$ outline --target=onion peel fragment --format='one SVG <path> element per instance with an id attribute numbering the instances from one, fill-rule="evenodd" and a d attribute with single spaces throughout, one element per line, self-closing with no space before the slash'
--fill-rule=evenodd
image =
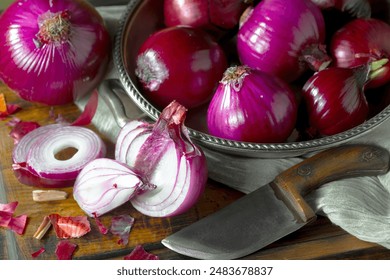
<path id="1" fill-rule="evenodd" d="M 55 230 L 57 237 L 66 239 L 69 238 L 78 238 L 86 234 L 91 231 L 90 224 L 86 216 L 65 217 L 58 214 L 50 214 L 48 217 Z"/>
<path id="2" fill-rule="evenodd" d="M 89 99 L 82 113 L 81 114 L 71 125 L 76 126 L 83 126 L 91 124 L 93 118 L 96 112 L 98 105 L 98 91 L 94 90 L 89 98 Z"/>
<path id="3" fill-rule="evenodd" d="M 127 245 L 130 232 L 134 223 L 135 219 L 129 215 L 120 215 L 112 218 L 112 222 L 110 230 L 111 233 L 120 237 L 119 241 L 118 239 L 118 244 L 121 245 Z"/>
<path id="4" fill-rule="evenodd" d="M 31 256 L 34 258 L 36 258 L 40 255 L 46 251 L 44 247 L 41 247 L 40 249 L 32 253 Z"/>
<path id="5" fill-rule="evenodd" d="M 9 136 L 13 139 L 14 143 L 14 145 L 17 145 L 22 137 L 23 137 L 30 132 L 40 127 L 40 124 L 36 122 L 22 121 L 17 118 L 13 118 L 13 120 L 8 122 L 7 125 L 13 128 L 10 130 Z"/>
<path id="6" fill-rule="evenodd" d="M 137 245 L 130 254 L 129 254 L 124 257 L 124 260 L 159 260 L 159 257 L 146 251 L 145 250 L 141 245 Z"/>
<path id="7" fill-rule="evenodd" d="M 77 249 L 78 245 L 69 241 L 70 240 L 61 240 L 57 245 L 56 250 L 55 252 L 58 260 L 71 260 L 73 256 L 74 251 Z"/>
<path id="8" fill-rule="evenodd" d="M 97 225 L 99 230 L 103 235 L 107 234 L 109 230 L 108 230 L 98 217 L 95 213 L 94 215 L 94 219 Z"/>
<path id="9" fill-rule="evenodd" d="M 20 235 L 22 235 L 24 232 L 27 222 L 27 215 L 21 215 L 14 217 L 14 213 L 19 202 L 15 201 L 7 204 L 1 204 L 0 202 L 0 227 L 4 227 L 9 229 Z"/>
<path id="10" fill-rule="evenodd" d="M 21 109 L 21 107 L 15 104 L 7 104 L 5 97 L 3 93 L 0 93 L 0 119 L 3 119 L 15 113 Z"/>

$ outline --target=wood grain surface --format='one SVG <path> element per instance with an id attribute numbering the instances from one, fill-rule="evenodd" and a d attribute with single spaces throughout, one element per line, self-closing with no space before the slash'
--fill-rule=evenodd
<path id="1" fill-rule="evenodd" d="M 188 259 L 164 247 L 160 242 L 166 236 L 227 205 L 243 195 L 239 192 L 218 183 L 210 180 L 204 194 L 197 205 L 185 214 L 170 218 L 151 218 L 138 213 L 129 203 L 102 217 L 101 220 L 106 227 L 110 226 L 112 217 L 118 215 L 127 213 L 135 218 L 135 223 L 130 234 L 129 243 L 125 246 L 117 244 L 118 238 L 109 233 L 105 235 L 101 234 L 94 220 L 89 218 L 92 229 L 87 235 L 70 241 L 79 244 L 73 259 L 121 259 L 133 249 L 136 245 L 140 244 L 148 251 L 157 255 L 162 259 Z M 26 214 L 28 218 L 27 226 L 23 235 L 18 235 L 8 229 L 0 228 L 0 259 L 33 259 L 32 253 L 43 247 L 47 250 L 36 259 L 56 259 L 55 248 L 59 241 L 52 228 L 40 241 L 32 236 L 40 224 L 44 216 L 55 213 L 65 216 L 72 216 L 85 215 L 74 200 L 72 196 L 72 187 L 60 189 L 67 192 L 69 196 L 66 200 L 47 202 L 33 202 L 32 197 L 32 190 L 43 188 L 27 186 L 19 183 L 13 173 L 11 155 L 13 147 L 13 140 L 9 135 L 10 129 L 6 124 L 11 119 L 9 118 L 0 121 L 0 169 L 0 203 L 15 201 L 19 202 L 15 215 Z M 245 258 L 248 259 L 390 259 L 390 251 L 376 244 L 365 242 L 357 239 L 336 226 L 331 224 L 327 218 L 319 217 L 315 222 L 267 247 Z M 14 115 L 23 121 L 35 121 L 43 125 L 55 122 L 50 117 L 50 107 L 32 103 L 21 100 L 4 85 L 0 85 L 0 93 L 4 93 L 8 103 L 16 103 L 23 108 Z M 71 104 L 52 108 L 56 114 L 60 114 L 69 121 L 75 120 L 81 113 L 75 105 Z M 113 144 L 103 138 L 107 145 L 109 158 L 113 156 Z"/>

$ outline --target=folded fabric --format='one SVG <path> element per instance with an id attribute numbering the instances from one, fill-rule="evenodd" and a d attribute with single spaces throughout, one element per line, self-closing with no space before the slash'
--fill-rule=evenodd
<path id="1" fill-rule="evenodd" d="M 377 243 L 385 247 L 390 249 L 390 174 L 376 176 L 368 176 L 344 179 L 325 184 L 304 198 L 315 211 L 317 214 L 327 216 L 332 222 L 351 234 L 362 240 Z M 272 181 L 281 172 L 303 160 L 303 157 L 299 157 L 282 159 L 270 159 L 248 158 L 231 155 L 226 154 L 222 155 L 213 151 L 203 148 L 209 161 L 209 165 L 213 167 L 210 174 L 211 178 L 235 189 L 248 193 Z"/>

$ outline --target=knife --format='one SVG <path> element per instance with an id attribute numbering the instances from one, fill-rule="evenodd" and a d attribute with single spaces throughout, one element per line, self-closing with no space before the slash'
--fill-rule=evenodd
<path id="1" fill-rule="evenodd" d="M 321 152 L 282 172 L 271 182 L 246 195 L 224 208 L 163 239 L 162 244 L 172 250 L 184 255 L 200 259 L 236 259 L 253 253 L 315 220 L 316 216 L 314 212 L 304 200 L 304 196 L 321 185 L 328 182 L 343 178 L 383 174 L 389 170 L 389 152 L 381 147 L 365 144 L 355 144 L 335 147 Z"/>

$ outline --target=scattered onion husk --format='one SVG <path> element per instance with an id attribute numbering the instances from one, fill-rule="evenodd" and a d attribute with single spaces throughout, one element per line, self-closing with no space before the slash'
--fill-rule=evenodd
<path id="1" fill-rule="evenodd" d="M 16 0 L 0 16 L 0 79 L 23 99 L 48 105 L 60 105 L 69 103 L 93 90 L 103 77 L 109 60 L 110 48 L 110 38 L 102 18 L 93 6 L 86 1 L 80 0 Z"/>

